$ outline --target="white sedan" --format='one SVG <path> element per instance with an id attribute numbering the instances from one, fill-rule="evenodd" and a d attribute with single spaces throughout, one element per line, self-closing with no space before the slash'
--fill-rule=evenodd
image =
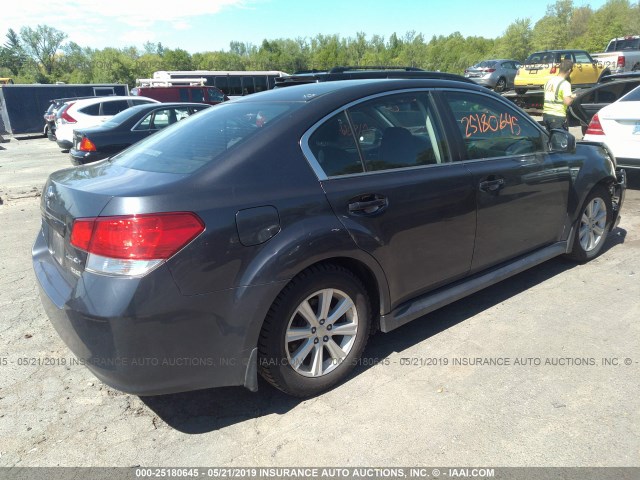
<path id="1" fill-rule="evenodd" d="M 627 168 L 640 168 L 640 85 L 616 101 L 602 108 L 592 119 L 584 136 L 584 140 L 604 142 L 616 157 L 618 165 Z"/>

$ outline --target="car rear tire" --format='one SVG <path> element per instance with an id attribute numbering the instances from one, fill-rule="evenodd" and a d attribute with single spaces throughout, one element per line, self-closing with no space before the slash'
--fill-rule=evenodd
<path id="1" fill-rule="evenodd" d="M 360 279 L 347 269 L 333 264 L 324 264 L 307 269 L 292 280 L 274 302 L 265 320 L 258 343 L 260 373 L 271 384 L 284 392 L 297 397 L 307 397 L 316 395 L 343 381 L 359 360 L 369 336 L 371 325 L 371 301 L 366 289 Z"/>
<path id="2" fill-rule="evenodd" d="M 608 190 L 602 186 L 596 186 L 587 197 L 580 211 L 580 216 L 576 224 L 576 231 L 574 240 L 572 250 L 567 256 L 571 259 L 581 263 L 587 262 L 600 254 L 604 246 L 609 231 L 611 227 L 613 209 L 612 204 L 611 196 Z"/>
<path id="3" fill-rule="evenodd" d="M 494 91 L 501 93 L 507 90 L 507 82 L 505 78 L 504 77 L 500 77 L 496 83 L 495 88 L 494 86 Z"/>

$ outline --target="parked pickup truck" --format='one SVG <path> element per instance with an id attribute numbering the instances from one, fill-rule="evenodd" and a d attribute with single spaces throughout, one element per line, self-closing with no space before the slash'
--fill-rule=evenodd
<path id="1" fill-rule="evenodd" d="M 613 73 L 620 73 L 640 70 L 640 35 L 620 37 L 612 39 L 603 53 L 592 54 L 592 58 L 600 64 L 609 69 Z"/>

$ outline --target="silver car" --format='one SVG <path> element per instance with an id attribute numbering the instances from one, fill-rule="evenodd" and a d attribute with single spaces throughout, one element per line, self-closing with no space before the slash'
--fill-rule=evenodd
<path id="1" fill-rule="evenodd" d="M 463 75 L 476 83 L 493 89 L 497 92 L 502 92 L 514 87 L 514 79 L 518 69 L 521 65 L 519 61 L 506 59 L 496 59 L 492 60 L 486 60 L 466 69 Z"/>

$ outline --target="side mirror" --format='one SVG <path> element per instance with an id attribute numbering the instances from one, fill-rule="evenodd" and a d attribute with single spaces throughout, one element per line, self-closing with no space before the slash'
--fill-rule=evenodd
<path id="1" fill-rule="evenodd" d="M 576 141 L 574 136 L 570 133 L 564 130 L 560 129 L 552 129 L 549 141 L 549 150 L 552 152 L 559 152 L 574 153 L 576 149 Z"/>

